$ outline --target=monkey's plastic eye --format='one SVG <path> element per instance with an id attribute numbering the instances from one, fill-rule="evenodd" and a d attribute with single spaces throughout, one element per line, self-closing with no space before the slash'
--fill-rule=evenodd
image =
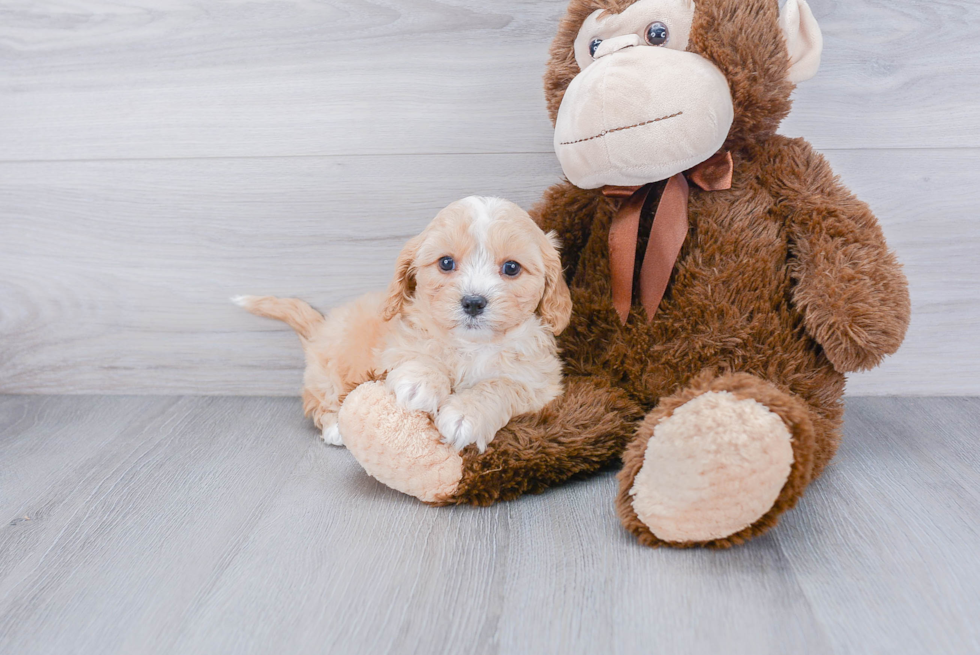
<path id="1" fill-rule="evenodd" d="M 451 257 L 447 256 L 441 258 L 438 263 L 440 270 L 447 272 L 453 271 L 455 268 L 455 260 Z"/>
<path id="2" fill-rule="evenodd" d="M 652 46 L 662 46 L 666 44 L 669 38 L 669 31 L 666 25 L 661 22 L 657 21 L 652 23 L 646 28 L 645 37 L 646 42 Z"/>
<path id="3" fill-rule="evenodd" d="M 502 274 L 507 277 L 516 277 L 522 270 L 521 266 L 518 262 L 510 260 L 504 263 L 501 269 Z"/>
<path id="4" fill-rule="evenodd" d="M 599 46 L 602 42 L 602 39 L 596 38 L 590 42 L 589 47 L 589 52 L 591 57 L 595 58 L 595 53 Z"/>

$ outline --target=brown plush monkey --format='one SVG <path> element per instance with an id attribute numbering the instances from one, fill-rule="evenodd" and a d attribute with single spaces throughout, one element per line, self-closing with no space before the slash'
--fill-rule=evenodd
<path id="1" fill-rule="evenodd" d="M 908 285 L 869 208 L 850 193 L 807 142 L 775 134 L 789 110 L 793 85 L 815 74 L 820 58 L 821 34 L 804 0 L 743 0 L 572 0 L 554 41 L 545 80 L 549 111 L 556 122 L 556 150 L 569 181 L 549 189 L 534 213 L 542 228 L 557 231 L 574 307 L 572 322 L 560 338 L 567 376 L 567 393 L 538 415 L 514 418 L 482 454 L 471 448 L 457 455 L 443 447 L 425 423 L 409 420 L 376 383 L 354 390 L 340 414 L 344 441 L 369 473 L 392 486 L 430 502 L 487 504 L 534 492 L 622 461 L 617 507 L 624 525 L 644 544 L 730 546 L 766 531 L 791 506 L 832 458 L 839 444 L 845 373 L 872 368 L 901 345 L 909 319 Z"/>

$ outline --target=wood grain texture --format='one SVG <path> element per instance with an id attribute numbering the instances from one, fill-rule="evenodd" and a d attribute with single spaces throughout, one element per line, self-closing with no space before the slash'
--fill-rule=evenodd
<path id="1" fill-rule="evenodd" d="M 29 429 L 18 436 L 16 419 L 0 441 L 2 468 L 26 472 L 16 482 L 5 481 L 2 507 L 7 516 L 0 529 L 0 610 L 0 652 L 141 652 L 182 623 L 181 609 L 189 609 L 229 564 L 235 548 L 312 443 L 311 432 L 292 400 L 118 399 L 72 398 L 59 404 L 15 396 L 0 403 L 2 415 L 31 414 Z M 59 617 L 79 619 L 69 629 L 49 628 L 47 622 Z M 50 457 L 72 459 L 73 466 L 51 472 Z M 35 444 L 29 451 L 16 448 L 24 440 Z"/>
<path id="2" fill-rule="evenodd" d="M 279 326 L 245 315 L 225 302 L 229 295 L 251 292 L 302 296 L 325 308 L 385 283 L 397 248 L 447 202 L 471 193 L 506 196 L 528 207 L 559 177 L 540 84 L 548 47 L 566 0 L 384 0 L 214 2 L 17 0 L 0 4 L 0 393 L 95 393 L 296 394 L 302 360 L 293 338 Z M 823 71 L 797 91 L 797 105 L 783 132 L 808 137 L 879 215 L 912 280 L 914 323 L 903 351 L 879 370 L 852 378 L 851 391 L 862 394 L 978 394 L 980 350 L 972 328 L 980 318 L 980 266 L 974 221 L 980 200 L 980 5 L 970 0 L 812 0 L 826 38 Z"/>
<path id="3" fill-rule="evenodd" d="M 545 112 L 541 80 L 548 47 L 566 0 L 438 0 L 389 0 L 381 4 L 364 0 L 227 2 L 150 0 L 122 3 L 106 0 L 18 0 L 0 5 L 0 103 L 0 160 L 33 160 L 366 154 L 552 152 L 552 137 Z M 810 3 L 824 29 L 826 45 L 821 73 L 799 89 L 796 111 L 786 126 L 786 133 L 806 135 L 819 148 L 914 147 L 980 147 L 980 124 L 975 118 L 980 95 L 980 5 L 972 0 L 814 0 Z"/>
<path id="4" fill-rule="evenodd" d="M 980 646 L 977 548 L 980 543 L 980 462 L 974 445 L 980 405 L 977 399 L 850 398 L 843 447 L 835 462 L 772 533 L 732 551 L 654 550 L 641 547 L 620 527 L 612 505 L 616 487 L 612 473 L 491 508 L 430 508 L 384 487 L 364 474 L 346 451 L 320 444 L 294 398 L 14 397 L 0 397 L 0 646 L 3 653 L 340 653 L 704 653 L 974 653 Z"/>
<path id="5" fill-rule="evenodd" d="M 977 428 L 980 423 L 980 400 L 956 398 L 912 401 L 883 398 L 864 398 L 848 401 L 844 443 L 829 473 L 815 485 L 798 515 L 774 534 L 819 621 L 838 628 L 828 633 L 835 650 L 857 652 L 922 652 L 968 653 L 980 651 L 980 631 L 974 618 L 980 610 L 975 580 L 977 557 L 967 552 L 980 546 L 980 466 L 975 447 Z M 834 580 L 824 573 L 826 566 L 835 568 Z M 890 616 L 884 624 L 878 618 L 882 612 Z"/>
<path id="6" fill-rule="evenodd" d="M 296 394 L 299 390 L 302 359 L 295 337 L 276 322 L 254 318 L 230 303 L 229 297 L 243 293 L 296 295 L 324 308 L 388 284 L 397 253 L 445 204 L 483 189 L 488 179 L 497 180 L 494 189 L 526 206 L 557 178 L 551 158 L 505 155 L 476 157 L 438 156 L 263 159 L 0 164 L 0 204 L 8 209 L 0 228 L 0 390 L 8 392 L 67 392 Z"/>
<path id="7" fill-rule="evenodd" d="M 386 284 L 399 247 L 450 200 L 489 188 L 528 207 L 560 175 L 552 155 L 440 156 L 422 156 L 0 164 L 0 206 L 7 208 L 0 230 L 0 391 L 26 393 L 161 393 L 292 395 L 300 389 L 302 362 L 297 340 L 284 325 L 250 316 L 228 302 L 228 297 L 242 293 L 296 295 L 324 308 Z M 852 378 L 852 391 L 862 394 L 980 394 L 980 380 L 975 373 L 980 347 L 973 334 L 980 315 L 980 238 L 974 225 L 980 194 L 973 172 L 980 169 L 980 150 L 835 151 L 829 154 L 834 169 L 877 211 L 912 283 L 913 325 L 904 349 L 878 370 Z"/>

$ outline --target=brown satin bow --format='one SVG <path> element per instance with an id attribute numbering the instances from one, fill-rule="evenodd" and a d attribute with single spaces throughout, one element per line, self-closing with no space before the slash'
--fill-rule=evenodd
<path id="1" fill-rule="evenodd" d="M 688 231 L 688 214 L 689 180 L 705 191 L 725 190 L 731 187 L 733 172 L 732 155 L 726 151 L 720 152 L 684 173 L 678 173 L 669 179 L 662 195 L 652 226 L 640 273 L 639 298 L 650 320 L 654 317 L 664 294 L 677 258 Z M 608 197 L 625 198 L 611 224 L 609 234 L 610 273 L 614 306 L 622 323 L 626 323 L 632 301 L 632 283 L 641 211 L 651 188 L 651 184 L 635 187 L 603 187 L 603 194 Z"/>

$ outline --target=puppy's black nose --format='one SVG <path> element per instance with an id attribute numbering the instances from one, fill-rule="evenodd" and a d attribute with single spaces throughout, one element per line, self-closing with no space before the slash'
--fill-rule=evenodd
<path id="1" fill-rule="evenodd" d="M 484 296 L 472 295 L 462 297 L 461 304 L 464 312 L 470 316 L 478 316 L 483 312 L 487 304 L 487 300 Z"/>

